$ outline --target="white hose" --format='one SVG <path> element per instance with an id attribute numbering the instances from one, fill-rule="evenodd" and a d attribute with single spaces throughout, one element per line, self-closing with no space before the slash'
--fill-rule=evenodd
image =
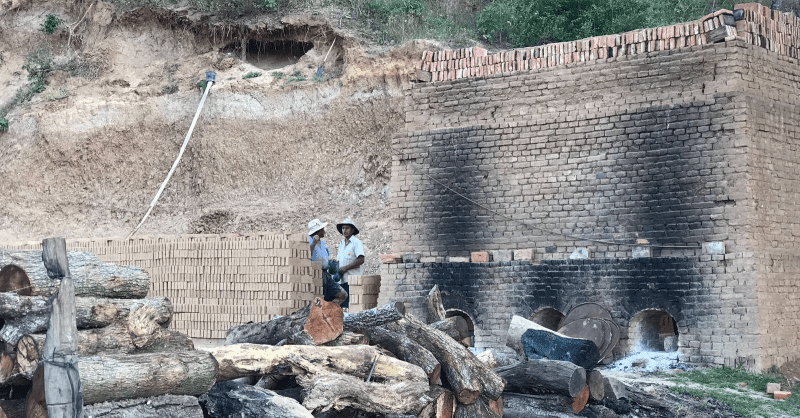
<path id="1" fill-rule="evenodd" d="M 167 176 L 162 183 L 159 189 L 151 203 L 148 210 L 139 223 L 126 237 L 126 239 L 134 235 L 143 224 L 150 214 L 161 195 L 179 163 L 188 144 L 208 94 L 214 82 L 212 81 L 207 81 L 207 86 L 193 120 L 178 155 L 171 168 Z"/>

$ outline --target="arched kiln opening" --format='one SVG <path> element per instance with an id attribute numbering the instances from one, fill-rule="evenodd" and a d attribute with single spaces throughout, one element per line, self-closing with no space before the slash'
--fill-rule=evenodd
<path id="1" fill-rule="evenodd" d="M 446 318 L 457 317 L 463 318 L 464 321 L 457 323 L 457 327 L 463 338 L 461 343 L 465 343 L 468 346 L 474 346 L 474 322 L 470 316 L 470 315 L 463 311 L 458 309 L 447 309 L 445 315 Z"/>
<path id="2" fill-rule="evenodd" d="M 667 311 L 654 309 L 641 311 L 632 318 L 629 325 L 629 332 L 630 346 L 637 351 L 641 350 L 656 351 L 677 351 L 679 334 L 676 321 Z"/>
<path id="3" fill-rule="evenodd" d="M 283 39 L 277 40 L 267 40 L 251 39 L 246 42 L 246 52 L 245 56 L 247 62 L 263 70 L 272 70 L 296 64 L 309 50 L 313 49 L 314 44 L 310 42 L 301 42 Z M 224 47 L 222 52 L 231 53 L 241 58 L 241 50 L 242 46 L 240 42 L 233 42 Z"/>
<path id="4" fill-rule="evenodd" d="M 565 317 L 562 313 L 557 310 L 553 308 L 542 308 L 532 315 L 529 320 L 550 330 L 557 331 L 560 323 Z"/>

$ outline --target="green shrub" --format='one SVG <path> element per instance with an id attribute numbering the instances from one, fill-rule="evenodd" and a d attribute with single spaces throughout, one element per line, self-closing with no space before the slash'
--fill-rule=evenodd
<path id="1" fill-rule="evenodd" d="M 421 0 L 370 0 L 367 4 L 367 8 L 372 11 L 385 17 L 392 15 L 422 15 L 425 10 L 425 3 Z"/>
<path id="2" fill-rule="evenodd" d="M 279 80 L 285 78 L 286 74 L 280 71 L 275 71 L 271 73 L 272 77 Z"/>
<path id="3" fill-rule="evenodd" d="M 0 131 L 7 131 L 9 127 L 9 123 L 7 119 L 4 117 L 0 117 Z"/>
<path id="4" fill-rule="evenodd" d="M 294 70 L 292 74 L 287 81 L 292 82 L 298 82 L 305 81 L 306 79 L 305 75 L 303 74 L 301 70 Z"/>
<path id="5" fill-rule="evenodd" d="M 196 85 L 202 94 L 203 93 L 204 93 L 208 85 L 208 81 L 206 80 L 201 80 L 196 83 Z"/>
<path id="6" fill-rule="evenodd" d="M 48 14 L 45 20 L 42 24 L 40 30 L 47 34 L 53 34 L 56 30 L 64 21 L 55 15 L 51 14 Z"/>
<path id="7" fill-rule="evenodd" d="M 259 77 L 263 74 L 259 72 L 249 72 L 242 77 L 242 79 L 247 79 Z"/>
<path id="8" fill-rule="evenodd" d="M 41 81 L 42 84 L 53 68 L 53 54 L 48 48 L 42 47 L 38 47 L 28 54 L 26 61 L 22 68 L 28 71 L 28 79 L 32 81 Z"/>

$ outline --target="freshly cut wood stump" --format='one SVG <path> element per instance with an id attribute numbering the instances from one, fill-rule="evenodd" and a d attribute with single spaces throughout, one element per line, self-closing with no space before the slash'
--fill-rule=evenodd
<path id="1" fill-rule="evenodd" d="M 587 378 L 585 369 L 570 362 L 542 359 L 530 359 L 510 366 L 500 367 L 495 371 L 506 381 L 505 392 L 530 394 L 557 393 L 572 397 L 578 397 L 586 386 Z"/>
<path id="2" fill-rule="evenodd" d="M 226 345 L 245 343 L 276 345 L 283 342 L 297 342 L 305 344 L 319 344 L 333 340 L 343 332 L 343 313 L 340 306 L 332 302 L 326 302 L 320 298 L 316 298 L 314 302 L 288 316 L 277 317 L 266 322 L 237 325 L 230 328 L 226 338 Z"/>
<path id="3" fill-rule="evenodd" d="M 75 282 L 75 296 L 111 297 L 136 299 L 145 297 L 149 291 L 150 277 L 141 267 L 123 266 L 102 262 L 94 253 L 69 251 L 66 256 L 69 263 L 71 276 Z M 43 251 L 33 250 L 8 250 L 0 248 L 0 266 L 11 264 L 18 266 L 27 274 L 32 286 L 32 295 L 50 297 L 58 288 L 58 282 L 50 279 L 42 262 Z"/>
<path id="4" fill-rule="evenodd" d="M 364 379 L 373 371 L 372 379 L 391 381 L 424 382 L 426 386 L 429 378 L 420 367 L 382 354 L 375 346 L 343 346 L 339 347 L 317 346 L 275 346 L 251 344 L 238 344 L 217 347 L 210 350 L 219 363 L 218 381 L 232 380 L 241 377 L 277 373 L 295 375 L 316 374 L 323 373 L 352 375 Z"/>
<path id="5" fill-rule="evenodd" d="M 587 384 L 589 388 L 589 394 L 591 399 L 595 401 L 601 401 L 605 398 L 604 379 L 600 371 L 596 370 L 592 370 L 587 373 Z"/>

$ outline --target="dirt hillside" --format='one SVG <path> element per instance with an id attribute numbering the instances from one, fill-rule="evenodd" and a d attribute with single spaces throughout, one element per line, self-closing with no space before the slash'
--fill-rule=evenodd
<path id="1" fill-rule="evenodd" d="M 388 205 L 391 136 L 403 124 L 402 92 L 413 62 L 430 44 L 419 40 L 380 54 L 370 53 L 352 34 L 331 26 L 324 17 L 308 15 L 252 18 L 245 22 L 225 22 L 177 8 L 171 10 L 143 8 L 118 13 L 110 3 L 96 2 L 0 0 L 0 107 L 12 103 L 17 92 L 29 88 L 28 73 L 23 67 L 32 51 L 50 52 L 54 63 L 44 90 L 8 112 L 9 131 L 0 133 L 0 242 L 39 240 L 44 236 L 87 237 L 125 237 L 139 222 L 174 161 L 202 96 L 196 82 L 205 79 L 205 71 L 215 71 L 218 83 L 213 86 L 184 157 L 156 207 L 138 234 L 220 233 L 261 231 L 303 231 L 314 216 L 331 223 L 349 216 L 355 217 L 368 250 L 369 272 L 377 268 L 377 255 L 390 249 L 392 223 Z M 49 13 L 65 20 L 52 35 L 40 30 Z M 322 80 L 313 75 L 333 42 Z M 330 226 L 328 244 L 336 243 L 341 236 Z M 259 77 L 242 79 L 251 72 L 261 72 Z"/>

